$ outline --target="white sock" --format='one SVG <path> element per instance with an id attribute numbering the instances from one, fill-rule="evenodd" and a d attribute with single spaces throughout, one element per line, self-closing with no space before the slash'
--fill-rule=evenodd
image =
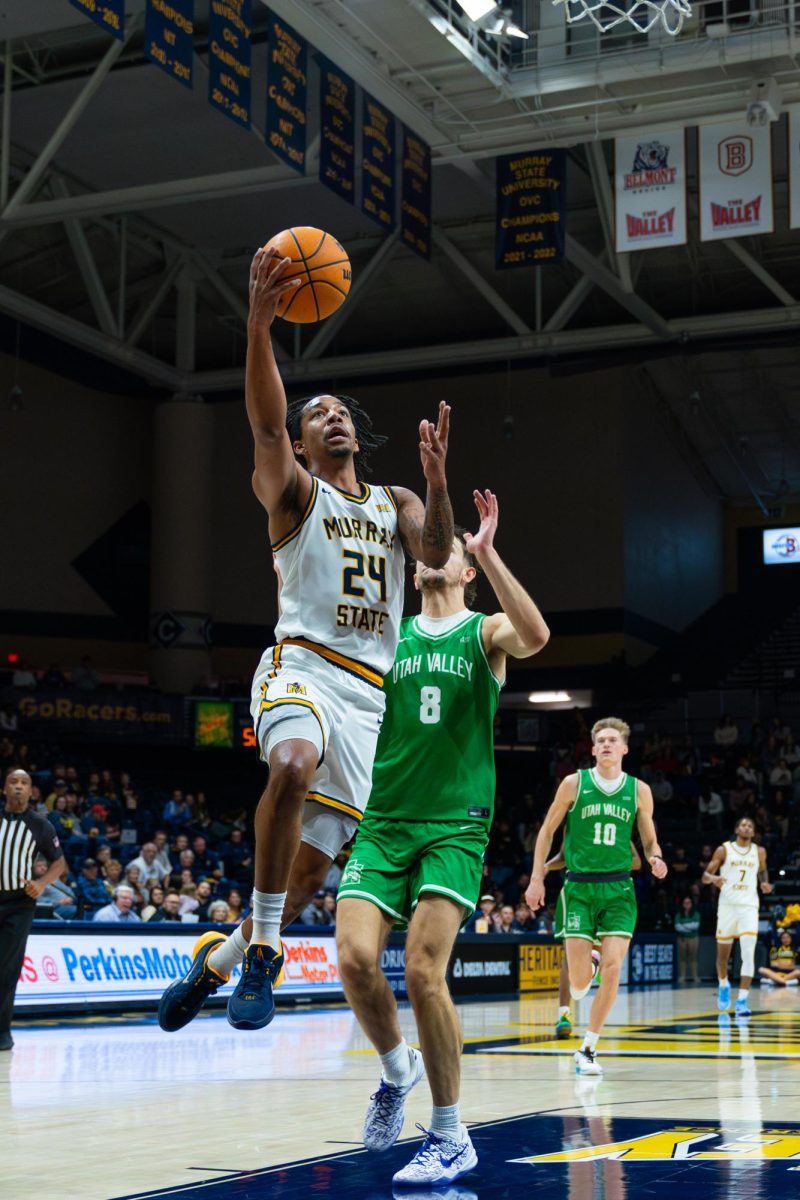
<path id="1" fill-rule="evenodd" d="M 410 1049 L 404 1038 L 394 1049 L 385 1054 L 380 1055 L 383 1077 L 386 1082 L 398 1087 L 408 1086 L 411 1082 L 414 1072 L 414 1064 Z"/>
<path id="2" fill-rule="evenodd" d="M 570 1010 L 569 1005 L 565 1006 L 559 1006 L 558 1011 L 558 1019 L 560 1019 L 564 1016 L 569 1016 Z"/>
<path id="3" fill-rule="evenodd" d="M 596 1050 L 599 1034 L 587 1030 L 582 1045 L 582 1049 L 589 1049 L 593 1054 Z"/>
<path id="4" fill-rule="evenodd" d="M 570 995 L 576 1001 L 581 999 L 587 995 L 591 988 L 592 979 L 585 988 L 581 989 L 576 988 L 570 982 Z"/>
<path id="5" fill-rule="evenodd" d="M 456 1142 L 461 1142 L 461 1125 L 459 1103 L 449 1106 L 433 1106 L 430 1131 L 440 1137 L 446 1137 Z"/>
<path id="6" fill-rule="evenodd" d="M 223 976 L 229 976 L 236 965 L 241 962 L 248 944 L 242 933 L 240 925 L 222 944 L 215 948 L 209 956 L 207 961 L 209 966 Z"/>
<path id="7" fill-rule="evenodd" d="M 252 895 L 252 911 L 253 927 L 251 944 L 265 944 L 270 946 L 274 949 L 278 949 L 280 942 L 280 929 L 287 892 L 274 894 L 262 892 L 254 888 Z"/>
<path id="8" fill-rule="evenodd" d="M 799 981 L 796 979 L 791 979 L 786 981 L 786 986 L 790 987 L 797 986 Z"/>
<path id="9" fill-rule="evenodd" d="M 749 995 L 749 989 L 741 988 L 740 986 L 738 993 L 737 1000 L 747 1000 Z"/>

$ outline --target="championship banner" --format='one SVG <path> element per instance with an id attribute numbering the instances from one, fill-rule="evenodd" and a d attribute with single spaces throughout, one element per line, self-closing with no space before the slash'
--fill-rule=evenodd
<path id="1" fill-rule="evenodd" d="M 422 257 L 430 260 L 432 231 L 431 202 L 431 158 L 430 147 L 404 126 L 403 131 L 401 196 L 401 233 L 403 242 Z"/>
<path id="2" fill-rule="evenodd" d="M 773 232 L 773 204 L 771 138 L 771 125 L 752 128 L 737 122 L 715 125 L 700 126 L 698 132 L 699 179 L 700 189 L 700 237 L 704 241 Z"/>
<path id="3" fill-rule="evenodd" d="M 565 191 L 566 169 L 566 151 L 562 149 L 499 156 L 496 161 L 497 200 L 496 211 L 495 262 L 497 269 L 524 266 L 545 261 L 556 262 L 562 261 L 564 250 L 566 199 Z"/>
<path id="4" fill-rule="evenodd" d="M 355 158 L 354 147 L 355 107 L 355 82 L 326 57 L 320 55 L 320 145 L 319 178 L 322 183 L 350 203 L 354 203 Z"/>
<path id="5" fill-rule="evenodd" d="M 194 0 L 147 0 L 146 11 L 144 50 L 147 57 L 175 80 L 187 87 L 192 88 L 193 46 L 193 35 L 194 31 L 193 16 Z"/>
<path id="6" fill-rule="evenodd" d="M 366 92 L 363 92 L 362 107 L 362 189 L 361 210 L 388 231 L 394 230 L 396 223 L 395 209 L 396 145 L 395 120 L 391 113 Z"/>
<path id="7" fill-rule="evenodd" d="M 55 1011 L 95 1004 L 120 1006 L 133 1001 L 157 1002 L 168 985 L 191 968 L 193 948 L 205 925 L 160 922 L 157 928 L 144 923 L 135 925 L 75 924 L 64 922 L 61 929 L 48 922 L 46 931 L 34 926 L 28 941 L 14 1001 L 15 1012 L 31 1008 L 51 1008 Z M 287 935 L 282 938 L 285 956 L 284 976 L 278 998 L 343 998 L 335 937 Z M 229 981 L 219 987 L 217 994 L 226 998 L 237 984 L 242 968 L 237 965 Z"/>
<path id="8" fill-rule="evenodd" d="M 800 105 L 788 109 L 788 126 L 789 148 L 788 159 L 789 167 L 788 171 L 789 179 L 789 225 L 791 229 L 800 228 Z"/>
<path id="9" fill-rule="evenodd" d="M 125 0 L 70 0 L 71 5 L 82 12 L 102 28 L 120 40 L 124 39 L 125 25 Z"/>
<path id="10" fill-rule="evenodd" d="M 678 128 L 649 138 L 643 135 L 619 137 L 615 141 L 616 250 L 621 252 L 687 244 L 685 131 Z"/>
<path id="11" fill-rule="evenodd" d="M 270 149 L 287 164 L 303 174 L 305 169 L 307 114 L 307 42 L 288 25 L 269 12 L 267 19 L 268 43 L 267 76 L 267 109 L 265 139 Z"/>
<path id="12" fill-rule="evenodd" d="M 229 118 L 245 128 L 251 127 L 251 0 L 211 0 L 209 11 L 208 41 L 209 103 Z"/>

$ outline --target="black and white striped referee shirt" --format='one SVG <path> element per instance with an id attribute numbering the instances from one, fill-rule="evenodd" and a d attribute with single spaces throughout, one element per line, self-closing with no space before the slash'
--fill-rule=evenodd
<path id="1" fill-rule="evenodd" d="M 38 855 L 42 855 L 51 864 L 63 854 L 55 829 L 49 820 L 30 810 L 20 813 L 10 813 L 4 810 L 0 814 L 0 893 L 19 893 L 23 887 L 23 881 L 33 879 L 33 862 Z"/>

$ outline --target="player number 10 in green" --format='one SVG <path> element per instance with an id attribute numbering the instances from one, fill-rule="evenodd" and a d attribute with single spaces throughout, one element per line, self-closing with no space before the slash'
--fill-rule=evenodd
<path id="1" fill-rule="evenodd" d="M 420 690 L 420 708 L 419 717 L 422 724 L 438 724 L 441 717 L 441 691 L 439 687 L 433 686 L 423 686 Z"/>
<path id="2" fill-rule="evenodd" d="M 607 823 L 604 825 L 600 822 L 594 822 L 594 830 L 593 845 L 602 845 L 613 846 L 616 841 L 616 825 L 612 823 Z"/>

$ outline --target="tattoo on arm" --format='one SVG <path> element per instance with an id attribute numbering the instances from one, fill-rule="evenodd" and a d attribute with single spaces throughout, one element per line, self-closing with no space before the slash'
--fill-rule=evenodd
<path id="1" fill-rule="evenodd" d="M 440 551 L 449 550 L 452 545 L 454 531 L 453 514 L 449 496 L 446 488 L 435 488 L 428 491 L 425 513 L 425 520 L 422 532 L 422 543 Z"/>

